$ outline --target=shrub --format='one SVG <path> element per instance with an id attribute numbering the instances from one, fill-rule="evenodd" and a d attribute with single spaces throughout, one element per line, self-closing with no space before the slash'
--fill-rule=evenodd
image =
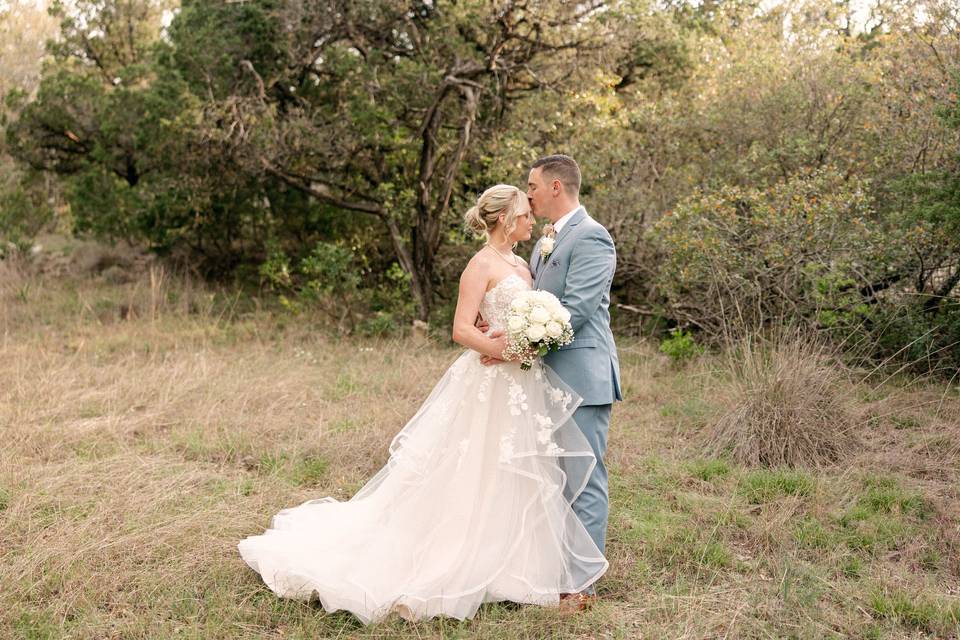
<path id="1" fill-rule="evenodd" d="M 276 244 L 271 245 L 267 258 L 259 267 L 260 276 L 275 290 L 281 292 L 279 297 L 281 304 L 291 312 L 300 313 L 309 309 L 321 310 L 341 330 L 353 330 L 361 296 L 360 285 L 361 280 L 353 252 L 347 248 L 333 243 L 318 242 L 309 253 L 295 262 Z"/>
<path id="2" fill-rule="evenodd" d="M 819 313 L 826 313 L 835 323 L 863 312 L 860 288 L 873 270 L 883 268 L 883 243 L 877 226 L 871 223 L 872 213 L 866 195 L 868 184 L 846 179 L 835 171 L 825 170 L 796 176 L 763 189 L 747 189 L 728 185 L 713 193 L 700 193 L 683 201 L 652 228 L 652 238 L 665 256 L 655 281 L 673 320 L 698 327 L 710 336 L 720 336 L 729 325 L 754 329 L 789 318 L 815 319 Z"/>
<path id="3" fill-rule="evenodd" d="M 0 260 L 13 254 L 26 252 L 32 244 L 33 238 L 53 220 L 54 215 L 41 190 L 31 187 L 25 180 L 0 190 Z"/>
<path id="4" fill-rule="evenodd" d="M 843 380 L 839 369 L 828 361 L 828 353 L 822 344 L 795 332 L 782 332 L 777 336 L 766 339 L 753 334 L 745 337 L 728 350 L 725 370 L 732 406 L 719 420 L 707 426 L 701 436 L 701 442 L 706 453 L 713 456 L 728 455 L 737 462 L 750 465 L 776 466 L 821 465 L 837 462 L 854 447 L 853 422 L 841 401 Z"/>
<path id="5" fill-rule="evenodd" d="M 703 347 L 696 343 L 691 333 L 679 328 L 676 328 L 670 331 L 670 336 L 662 341 L 660 345 L 660 351 L 668 356 L 673 362 L 682 362 L 693 358 L 703 352 Z"/>

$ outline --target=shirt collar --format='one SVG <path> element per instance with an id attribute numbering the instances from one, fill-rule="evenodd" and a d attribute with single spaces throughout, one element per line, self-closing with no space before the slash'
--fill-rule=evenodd
<path id="1" fill-rule="evenodd" d="M 553 224 L 553 228 L 554 232 L 558 234 L 562 228 L 569 220 L 573 215 L 580 207 L 579 205 L 567 213 L 558 220 Z"/>

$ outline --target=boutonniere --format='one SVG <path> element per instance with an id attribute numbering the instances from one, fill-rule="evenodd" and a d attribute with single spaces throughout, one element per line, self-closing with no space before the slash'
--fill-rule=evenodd
<path id="1" fill-rule="evenodd" d="M 541 240 L 540 247 L 541 258 L 544 259 L 548 257 L 553 251 L 555 243 L 555 232 L 552 224 L 546 224 L 543 229 L 543 236 Z"/>

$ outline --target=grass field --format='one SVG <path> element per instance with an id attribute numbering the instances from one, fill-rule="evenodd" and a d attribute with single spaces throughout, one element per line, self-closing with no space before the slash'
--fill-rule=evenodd
<path id="1" fill-rule="evenodd" d="M 729 407 L 729 373 L 721 356 L 707 354 L 681 368 L 643 341 L 619 341 L 626 400 L 614 408 L 608 455 L 612 490 L 608 551 L 611 568 L 599 585 L 601 603 L 585 615 L 560 619 L 552 609 L 486 604 L 473 621 L 436 620 L 412 625 L 399 619 L 365 629 L 349 615 L 276 598 L 242 562 L 235 548 L 242 537 L 261 532 L 278 509 L 329 494 L 346 500 L 386 461 L 388 442 L 414 412 L 460 349 L 441 341 L 336 339 L 299 318 L 275 314 L 241 299 L 158 277 L 119 286 L 87 281 L 52 283 L 0 273 L 0 638 L 955 638 L 960 626 L 960 398 L 955 385 L 852 375 L 842 393 L 860 439 L 855 452 L 833 468 L 750 468 L 701 454 L 696 435 Z"/>

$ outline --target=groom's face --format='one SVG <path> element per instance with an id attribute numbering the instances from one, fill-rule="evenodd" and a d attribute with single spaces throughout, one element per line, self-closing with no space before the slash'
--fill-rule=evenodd
<path id="1" fill-rule="evenodd" d="M 542 168 L 538 167 L 530 170 L 528 181 L 527 197 L 532 211 L 534 215 L 542 217 L 548 217 L 552 202 L 550 186 L 543 175 Z"/>

